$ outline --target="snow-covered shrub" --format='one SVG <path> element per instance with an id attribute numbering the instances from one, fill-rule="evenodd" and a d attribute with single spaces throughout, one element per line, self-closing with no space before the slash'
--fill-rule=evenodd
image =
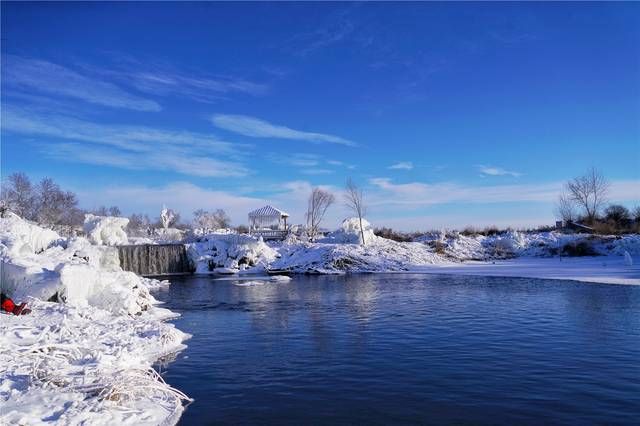
<path id="1" fill-rule="evenodd" d="M 129 222 L 129 218 L 106 216 L 98 216 L 88 213 L 85 217 L 83 229 L 90 242 L 96 245 L 109 245 L 107 246 L 123 245 L 128 243 L 128 238 L 125 229 Z"/>
<path id="2" fill-rule="evenodd" d="M 341 227 L 337 230 L 328 234 L 325 238 L 318 240 L 319 242 L 326 243 L 362 244 L 362 239 L 360 227 L 360 220 L 355 217 L 346 219 L 342 222 Z M 366 245 L 367 244 L 375 241 L 379 238 L 375 235 L 370 223 L 364 219 L 362 219 L 362 226 Z"/>

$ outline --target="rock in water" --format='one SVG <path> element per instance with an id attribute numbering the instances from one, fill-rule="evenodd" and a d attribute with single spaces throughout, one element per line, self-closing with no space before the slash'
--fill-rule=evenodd
<path id="1" fill-rule="evenodd" d="M 625 250 L 624 253 L 624 260 L 626 265 L 628 266 L 632 266 L 633 264 L 633 260 L 631 256 L 628 251 Z"/>

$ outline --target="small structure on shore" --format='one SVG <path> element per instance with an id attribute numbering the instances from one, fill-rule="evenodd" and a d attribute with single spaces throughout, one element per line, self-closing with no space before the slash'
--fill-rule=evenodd
<path id="1" fill-rule="evenodd" d="M 288 233 L 287 219 L 289 214 L 277 208 L 268 205 L 253 211 L 248 214 L 250 235 L 262 236 L 264 240 L 271 239 L 284 239 Z"/>

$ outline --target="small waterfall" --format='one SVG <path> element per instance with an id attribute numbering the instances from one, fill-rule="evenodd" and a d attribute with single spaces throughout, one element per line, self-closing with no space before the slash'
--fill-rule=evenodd
<path id="1" fill-rule="evenodd" d="M 193 273 L 193 271 L 186 252 L 185 246 L 181 244 L 161 244 L 159 245 L 134 245 L 118 246 L 118 252 L 121 266 L 123 270 L 130 271 L 143 276 Z"/>

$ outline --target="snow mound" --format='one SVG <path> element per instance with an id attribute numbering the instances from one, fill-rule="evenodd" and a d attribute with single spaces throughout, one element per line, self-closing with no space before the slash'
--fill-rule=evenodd
<path id="1" fill-rule="evenodd" d="M 187 252 L 191 260 L 196 266 L 196 273 L 209 273 L 224 270 L 232 270 L 237 272 L 241 269 L 258 271 L 263 270 L 278 257 L 278 252 L 264 242 L 261 238 L 257 239 L 249 235 L 231 234 L 210 234 L 193 243 L 187 244 Z"/>
<path id="2" fill-rule="evenodd" d="M 360 226 L 360 220 L 354 217 L 346 219 L 342 222 L 341 227 L 336 231 L 330 233 L 324 238 L 317 241 L 323 243 L 362 244 L 362 236 Z M 362 220 L 362 225 L 364 236 L 364 242 L 367 244 L 373 242 L 378 238 L 374 233 L 371 224 L 363 218 Z"/>
<path id="3" fill-rule="evenodd" d="M 149 309 L 155 302 L 144 282 L 137 275 L 122 270 L 119 265 L 118 253 L 115 247 L 100 246 L 92 245 L 87 238 L 62 239 L 54 232 L 29 223 L 13 215 L 6 218 L 0 218 L 0 257 L 2 264 L 0 279 L 2 292 L 17 300 L 23 300 L 31 297 L 42 300 L 56 300 L 76 306 L 92 306 L 107 310 L 118 315 L 126 314 L 137 315 Z"/>
<path id="4" fill-rule="evenodd" d="M 97 245 L 106 245 L 108 246 L 123 245 L 128 243 L 127 235 L 124 229 L 129 223 L 129 218 L 106 216 L 98 216 L 91 214 L 86 214 L 83 227 L 85 234 L 91 243 Z"/>
<path id="5" fill-rule="evenodd" d="M 49 229 L 45 229 L 24 220 L 9 211 L 0 221 L 0 243 L 5 247 L 7 251 L 6 255 L 10 254 L 14 256 L 26 255 L 30 255 L 41 252 L 46 249 L 55 242 L 60 241 L 61 237 L 55 232 Z"/>

